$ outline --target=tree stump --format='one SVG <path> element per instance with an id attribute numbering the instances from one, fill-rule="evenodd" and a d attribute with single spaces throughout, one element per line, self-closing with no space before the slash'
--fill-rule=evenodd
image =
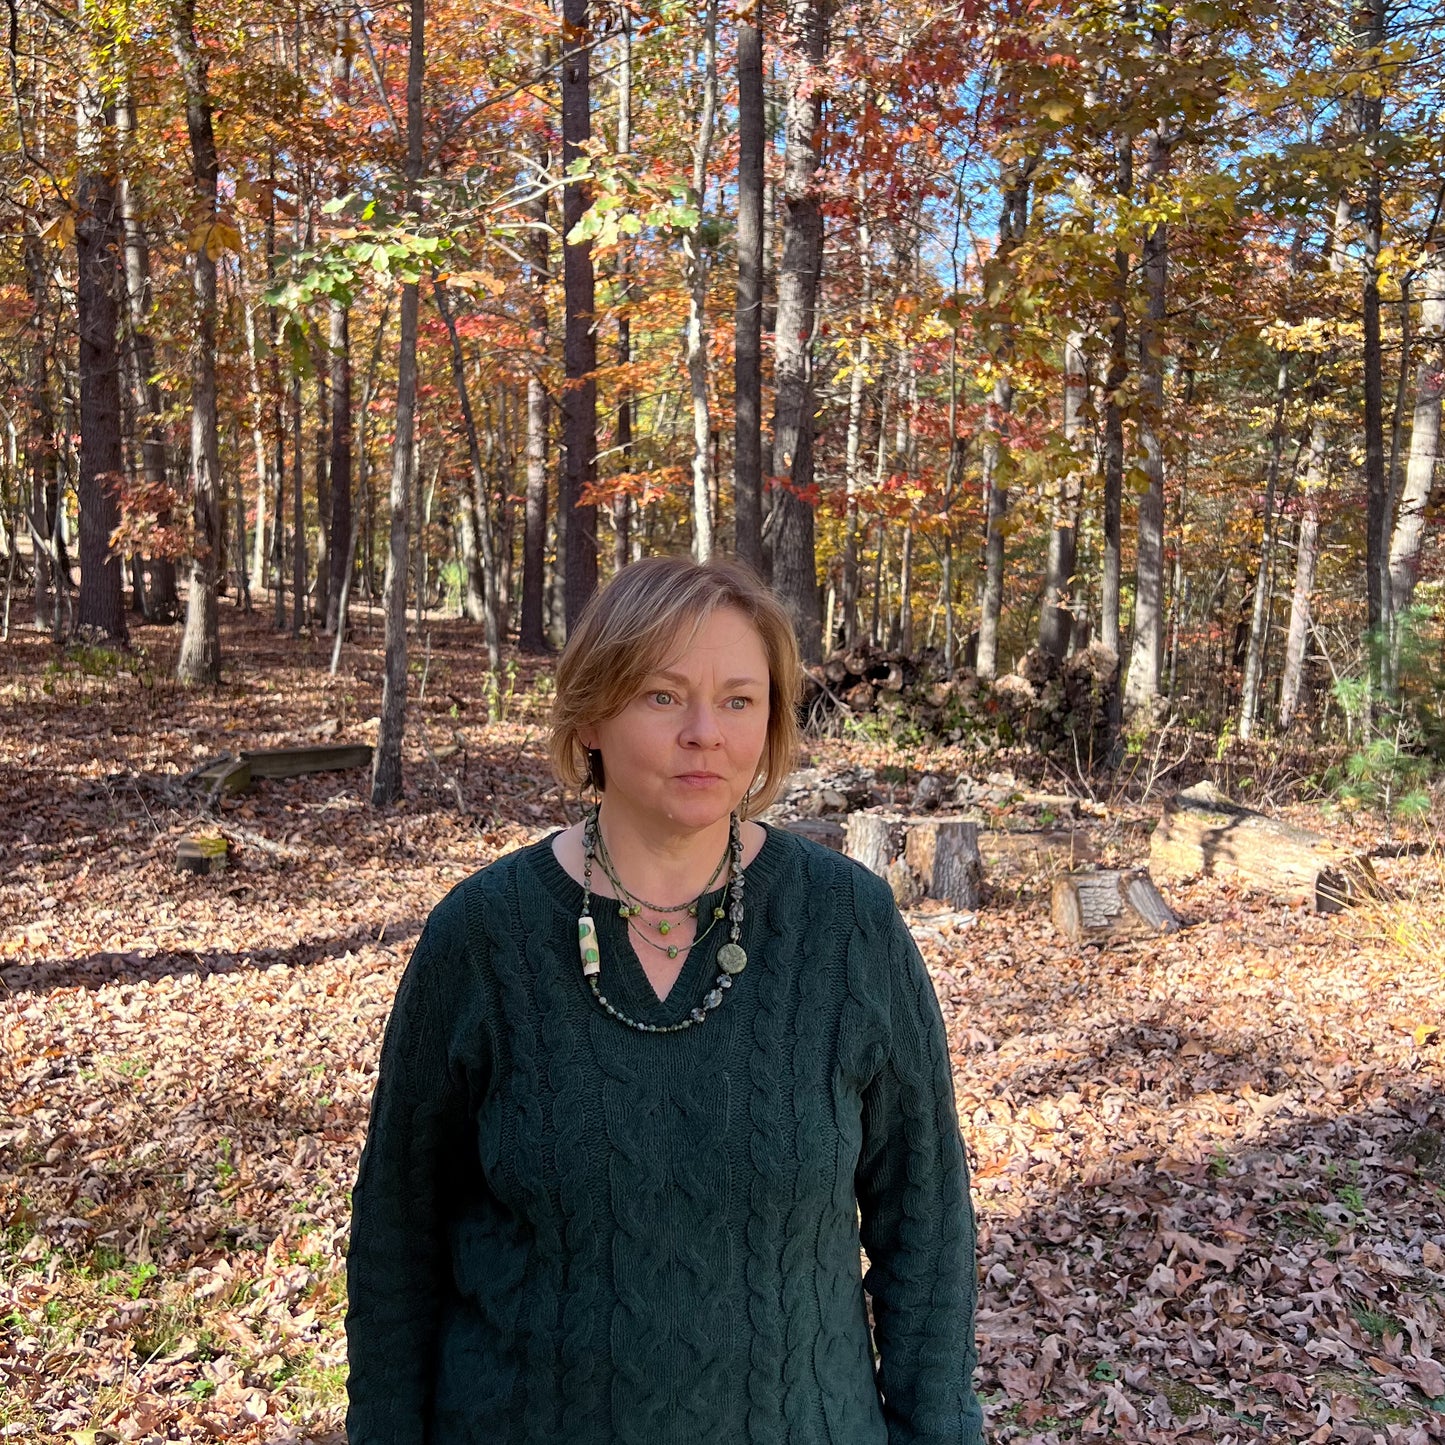
<path id="1" fill-rule="evenodd" d="M 1156 889 L 1147 872 L 1109 870 L 1071 873 L 1055 880 L 1052 892 L 1052 919 L 1055 927 L 1072 941 L 1101 940 L 1168 934 L 1178 931 L 1180 923 Z"/>
<path id="2" fill-rule="evenodd" d="M 1171 798 L 1151 838 L 1150 869 L 1163 878 L 1178 879 L 1193 876 L 1210 876 L 1237 880 L 1288 901 L 1305 903 L 1317 912 L 1334 912 L 1378 890 L 1370 860 L 1316 834 L 1233 803 L 1206 782 Z"/>
<path id="3" fill-rule="evenodd" d="M 893 844 L 893 821 L 880 813 L 855 812 L 848 815 L 845 826 L 845 853 L 881 877 L 886 875 L 888 865 L 897 854 Z"/>
<path id="4" fill-rule="evenodd" d="M 983 872 L 979 849 L 977 824 L 967 820 L 909 820 L 903 853 L 910 867 L 919 878 L 926 896 L 942 899 L 956 909 L 975 909 L 983 902 Z"/>
<path id="5" fill-rule="evenodd" d="M 983 871 L 979 852 L 977 824 L 969 820 L 918 817 L 859 812 L 848 815 L 845 853 L 888 881 L 901 907 L 916 901 L 919 894 L 948 902 L 955 909 L 974 909 L 982 903 Z"/>
<path id="6" fill-rule="evenodd" d="M 208 836 L 186 836 L 177 841 L 177 863 L 180 868 L 202 874 L 223 871 L 227 866 L 228 844 L 225 838 Z"/>

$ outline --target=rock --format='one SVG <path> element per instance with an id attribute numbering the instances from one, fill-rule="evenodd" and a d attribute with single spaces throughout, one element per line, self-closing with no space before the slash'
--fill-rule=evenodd
<path id="1" fill-rule="evenodd" d="M 926 773 L 920 778 L 914 794 L 912 806 L 915 811 L 933 811 L 943 804 L 946 794 L 946 782 L 939 774 Z"/>

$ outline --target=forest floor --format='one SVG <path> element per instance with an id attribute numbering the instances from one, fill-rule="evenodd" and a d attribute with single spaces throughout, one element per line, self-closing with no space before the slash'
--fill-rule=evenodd
<path id="1" fill-rule="evenodd" d="M 120 666 L 19 633 L 0 655 L 0 1440 L 338 1440 L 344 1402 L 343 1264 L 348 1208 L 382 1027 L 398 977 L 431 904 L 467 873 L 569 816 L 545 769 L 548 666 L 519 658 L 489 695 L 484 658 L 470 630 L 438 621 L 414 652 L 406 800 L 374 812 L 359 772 L 264 782 L 212 813 L 178 782 L 200 759 L 231 749 L 375 738 L 381 633 L 361 634 L 330 679 L 321 639 L 284 637 L 224 609 L 227 680 L 215 693 L 184 693 L 168 681 L 177 632 L 141 627 Z M 1343 916 L 1321 917 L 1210 880 L 1166 891 L 1187 926 L 1168 940 L 1080 949 L 1051 930 L 1046 876 L 1009 879 L 972 915 L 927 906 L 909 915 L 948 1017 L 980 1219 L 980 1382 L 992 1440 L 1422 1442 L 1445 1434 L 1445 869 L 1438 852 L 1376 861 L 1390 896 Z M 980 760 L 850 739 L 813 743 L 814 763 L 960 773 Z M 1156 803 L 1117 801 L 1092 824 L 1104 863 L 1142 858 Z M 207 877 L 176 871 L 175 839 L 190 831 L 222 832 L 233 846 L 230 868 Z M 1306 807 L 1291 814 L 1368 847 L 1377 825 Z"/>

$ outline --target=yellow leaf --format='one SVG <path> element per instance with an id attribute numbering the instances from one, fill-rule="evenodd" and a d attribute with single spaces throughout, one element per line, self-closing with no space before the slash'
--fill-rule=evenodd
<path id="1" fill-rule="evenodd" d="M 1062 99 L 1046 101 L 1041 107 L 1043 114 L 1050 120 L 1056 123 L 1061 123 L 1069 119 L 1073 113 L 1073 106 L 1071 102 Z"/>
<path id="2" fill-rule="evenodd" d="M 74 240 L 76 225 L 75 212 L 67 209 L 55 217 L 40 231 L 41 240 L 52 241 L 63 248 Z"/>
<path id="3" fill-rule="evenodd" d="M 188 237 L 189 248 L 198 252 L 204 251 L 208 258 L 214 263 L 225 250 L 239 251 L 241 247 L 241 237 L 236 227 L 219 219 L 209 218 L 193 228 Z"/>
<path id="4" fill-rule="evenodd" d="M 1419 1025 L 1413 1031 L 1413 1037 L 1417 1047 L 1425 1047 L 1439 1032 L 1437 1025 Z"/>

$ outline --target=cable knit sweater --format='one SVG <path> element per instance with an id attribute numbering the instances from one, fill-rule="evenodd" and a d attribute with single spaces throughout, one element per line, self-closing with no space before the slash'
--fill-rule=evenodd
<path id="1" fill-rule="evenodd" d="M 432 914 L 399 989 L 384 1041 L 367 1145 L 356 1186 L 349 1266 L 349 1445 L 956 1445 L 981 1439 L 974 1391 L 975 1236 L 943 1024 L 930 979 L 883 882 L 848 859 L 790 834 L 772 829 L 746 875 L 745 972 L 702 1026 L 671 1035 L 642 1034 L 603 1014 L 581 976 L 575 935 L 582 894 L 545 841 L 506 857 L 457 886 Z M 666 1001 L 656 1000 L 613 902 L 595 898 L 604 994 L 634 1019 L 666 1023 L 685 1016 L 714 983 L 721 926 L 689 959 Z"/>

